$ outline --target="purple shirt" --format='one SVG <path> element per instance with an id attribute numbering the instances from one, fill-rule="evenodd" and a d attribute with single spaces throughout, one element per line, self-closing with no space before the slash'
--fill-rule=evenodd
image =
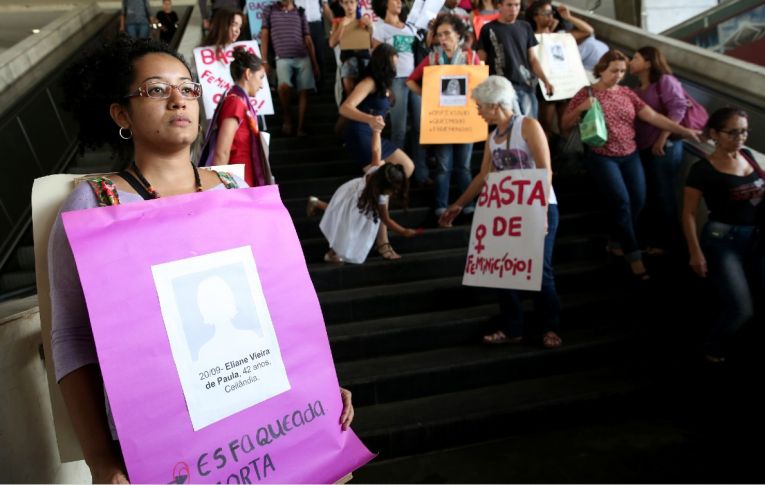
<path id="1" fill-rule="evenodd" d="M 56 378 L 58 382 L 68 374 L 86 365 L 97 363 L 97 355 L 84 296 L 71 248 L 63 227 L 62 219 L 60 213 L 53 225 L 49 241 L 48 253 L 52 318 L 52 327 L 51 331 L 53 359 Z M 98 207 L 95 196 L 89 184 L 83 181 L 74 190 L 61 207 L 62 212 Z M 139 195 L 124 191 L 119 193 L 120 202 L 124 204 L 144 201 Z M 248 187 L 244 181 L 235 176 L 238 187 Z M 226 188 L 222 183 L 208 190 L 221 190 Z M 104 268 L 105 275 L 109 272 L 108 268 Z"/>
<path id="2" fill-rule="evenodd" d="M 305 43 L 305 36 L 310 36 L 310 32 L 305 14 L 301 8 L 296 7 L 291 10 L 284 10 L 282 2 L 276 2 L 263 10 L 262 28 L 268 29 L 275 54 L 277 58 L 300 58 L 309 56 Z"/>
<path id="3" fill-rule="evenodd" d="M 636 88 L 635 93 L 655 111 L 664 115 L 676 122 L 680 122 L 685 116 L 688 106 L 685 92 L 680 83 L 674 76 L 665 74 L 661 76 L 658 82 L 652 83 L 645 89 Z M 638 119 L 636 123 L 636 140 L 638 149 L 647 149 L 651 147 L 659 136 L 662 130 Z"/>

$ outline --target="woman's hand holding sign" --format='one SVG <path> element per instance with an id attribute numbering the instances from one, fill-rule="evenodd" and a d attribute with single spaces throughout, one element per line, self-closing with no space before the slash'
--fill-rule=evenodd
<path id="1" fill-rule="evenodd" d="M 438 222 L 439 226 L 444 227 L 452 227 L 452 223 L 455 218 L 459 215 L 462 210 L 461 206 L 455 204 L 450 206 L 443 212 L 439 218 Z"/>
<path id="2" fill-rule="evenodd" d="M 340 418 L 340 423 L 344 431 L 349 429 L 350 425 L 353 420 L 354 416 L 354 409 L 352 404 L 351 393 L 348 389 L 340 388 L 340 392 L 343 405 L 343 409 Z"/>

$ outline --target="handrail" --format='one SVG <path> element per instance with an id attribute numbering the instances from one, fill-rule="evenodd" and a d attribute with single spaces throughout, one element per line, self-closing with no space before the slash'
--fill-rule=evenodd
<path id="1" fill-rule="evenodd" d="M 58 19 L 47 26 L 43 30 L 65 25 L 64 33 L 50 34 L 43 39 L 60 39 L 59 48 L 54 50 L 49 45 L 45 46 L 49 55 L 33 66 L 27 66 L 26 72 L 4 92 L 0 94 L 0 146 L 12 148 L 4 152 L 4 158 L 15 163 L 8 163 L 4 178 L 0 182 L 0 268 L 2 268 L 31 224 L 31 208 L 29 198 L 33 181 L 37 177 L 65 171 L 78 149 L 77 136 L 68 113 L 61 109 L 64 100 L 60 85 L 64 68 L 75 59 L 84 47 L 117 34 L 118 13 L 102 14 L 96 5 L 92 4 L 75 13 L 67 14 L 64 20 Z M 179 20 L 179 25 L 171 45 L 179 43 L 192 15 L 193 6 L 184 9 Z M 81 18 L 82 22 L 80 30 L 65 40 L 60 38 L 71 30 L 71 24 Z M 32 40 L 24 41 L 32 46 Z M 94 11 L 99 15 L 90 16 Z"/>
<path id="2" fill-rule="evenodd" d="M 762 79 L 765 79 L 765 67 L 723 55 L 665 36 L 653 34 L 634 26 L 582 10 L 571 7 L 571 11 L 584 19 L 594 27 L 597 37 L 612 46 L 631 52 L 643 45 L 651 45 L 660 49 L 666 57 L 673 69 L 688 79 L 740 100 L 765 111 L 765 93 L 762 89 Z"/>
<path id="3" fill-rule="evenodd" d="M 693 36 L 711 28 L 724 21 L 737 16 L 745 12 L 762 5 L 762 0 L 736 0 L 738 1 L 722 3 L 662 32 L 662 35 L 682 40 L 686 40 Z"/>
<path id="4" fill-rule="evenodd" d="M 187 6 L 184 10 L 179 19 L 178 27 L 171 41 L 170 45 L 172 49 L 177 51 L 179 47 L 184 34 L 192 15 L 194 6 Z"/>
<path id="5" fill-rule="evenodd" d="M 41 61 L 31 66 L 0 95 L 0 146 L 5 160 L 4 175 L 0 180 L 0 267 L 4 266 L 18 242 L 23 236 L 31 223 L 30 193 L 34 178 L 61 171 L 77 149 L 77 140 L 69 114 L 62 110 L 63 98 L 60 82 L 64 69 L 73 59 L 75 54 L 84 47 L 99 38 L 101 31 L 117 31 L 118 16 L 116 12 L 111 14 L 100 13 L 83 24 L 75 33 L 60 41 L 56 48 L 44 47 L 48 54 Z M 56 20 L 49 25 L 58 25 Z"/>

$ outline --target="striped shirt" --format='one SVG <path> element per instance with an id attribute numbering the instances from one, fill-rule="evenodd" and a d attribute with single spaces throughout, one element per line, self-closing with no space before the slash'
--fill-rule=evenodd
<path id="1" fill-rule="evenodd" d="M 302 8 L 294 8 L 290 10 L 284 10 L 282 2 L 276 2 L 264 10 L 262 27 L 269 30 L 271 41 L 277 58 L 300 58 L 309 56 L 304 38 L 310 34 L 306 17 Z"/>

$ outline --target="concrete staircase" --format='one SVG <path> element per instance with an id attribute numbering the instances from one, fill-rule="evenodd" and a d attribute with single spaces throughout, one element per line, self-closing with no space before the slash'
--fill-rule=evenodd
<path id="1" fill-rule="evenodd" d="M 557 283 L 562 302 L 562 349 L 543 350 L 532 330 L 529 344 L 514 346 L 484 346 L 480 335 L 494 328 L 499 310 L 495 293 L 490 289 L 462 287 L 461 279 L 470 229 L 467 221 L 450 229 L 435 228 L 430 189 L 412 189 L 408 210 L 393 207 L 392 217 L 407 227 L 425 227 L 424 235 L 410 239 L 391 236 L 393 246 L 404 258 L 398 261 L 384 261 L 374 250 L 364 265 L 333 265 L 321 261 L 327 245 L 318 228 L 319 217 L 306 218 L 305 207 L 309 194 L 327 201 L 340 184 L 361 174 L 357 163 L 350 159 L 332 132 L 337 110 L 328 90 L 311 99 L 307 138 L 284 138 L 279 136 L 280 117 L 268 120 L 272 128 L 271 164 L 285 204 L 292 215 L 322 307 L 340 382 L 353 392 L 356 414 L 354 429 L 378 457 L 374 464 L 356 472 L 356 482 L 407 481 L 394 473 L 398 463 L 454 448 L 534 432 L 542 422 L 548 426 L 624 414 L 639 405 L 641 394 L 653 383 L 641 374 L 635 355 L 642 290 L 628 278 L 626 265 L 610 264 L 605 254 L 602 215 L 589 180 L 574 170 L 553 180 L 560 203 L 561 220 L 555 253 Z M 477 170 L 482 153 L 482 144 L 476 144 L 472 166 Z"/>

